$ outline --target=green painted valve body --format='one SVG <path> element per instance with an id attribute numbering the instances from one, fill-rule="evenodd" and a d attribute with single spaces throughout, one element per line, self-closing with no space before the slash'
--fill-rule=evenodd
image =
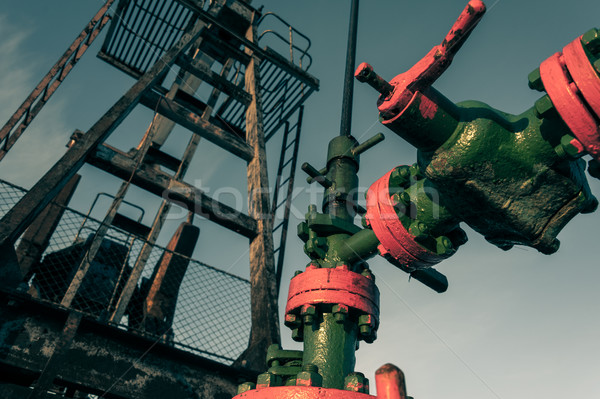
<path id="1" fill-rule="evenodd" d="M 382 123 L 418 149 L 418 165 L 424 177 L 419 184 L 428 188 L 428 191 L 414 184 L 406 188 L 417 212 L 406 224 L 407 229 L 415 220 L 424 223 L 429 231 L 440 235 L 450 233 L 462 221 L 484 236 L 488 241 L 503 249 L 508 249 L 516 244 L 531 246 L 546 254 L 554 253 L 558 248 L 557 234 L 570 219 L 580 212 L 592 212 L 598 204 L 590 192 L 585 176 L 585 163 L 579 158 L 579 154 L 569 155 L 569 130 L 556 112 L 551 109 L 541 114 L 535 106 L 519 115 L 508 115 L 480 102 L 468 101 L 454 105 L 431 87 L 422 93 L 418 92 L 401 114 L 389 119 L 382 117 Z M 568 135 L 567 147 L 561 144 Z"/>
<path id="2" fill-rule="evenodd" d="M 600 136 L 594 129 L 579 131 L 558 89 L 551 88 L 547 63 L 530 75 L 530 88 L 549 92 L 521 115 L 506 114 L 480 102 L 470 101 L 454 104 L 430 86 L 445 69 L 483 14 L 485 7 L 479 0 L 471 0 L 442 44 L 436 47 L 409 71 L 396 77 L 389 83 L 374 73 L 372 67 L 364 63 L 356 70 L 357 79 L 368 83 L 381 93 L 378 103 L 381 122 L 418 149 L 417 164 L 396 167 L 372 185 L 367 194 L 367 210 L 357 204 L 359 155 L 383 139 L 382 133 L 360 145 L 350 135 L 333 138 L 329 144 L 326 167 L 319 170 L 305 163 L 301 168 L 310 175 L 308 182 L 316 182 L 326 188 L 321 213 L 313 204 L 297 229 L 306 253 L 311 260 L 305 270 L 297 272 L 290 285 L 285 323 L 292 331 L 292 339 L 305 343 L 303 351 L 286 351 L 275 345 L 269 348 L 267 359 L 269 370 L 258 378 L 257 383 L 240 384 L 238 397 L 257 397 L 255 389 L 294 386 L 299 395 L 305 386 L 368 393 L 369 381 L 354 370 L 356 349 L 360 340 L 374 342 L 379 322 L 379 299 L 373 276 L 365 260 L 378 253 L 405 272 L 439 292 L 446 290 L 447 280 L 431 267 L 455 253 L 468 239 L 459 225 L 463 221 L 497 247 L 508 249 L 516 244 L 530 246 L 548 255 L 558 249 L 557 233 L 577 214 L 595 211 L 598 202 L 591 193 L 585 175 L 583 155 L 591 154 L 589 173 L 600 178 Z M 598 118 L 600 107 L 600 35 L 594 29 L 582 37 L 587 63 L 596 67 L 598 99 L 586 99 Z M 356 214 L 363 215 L 363 229 L 353 224 Z M 574 81 L 567 90 L 583 89 L 584 83 Z"/>

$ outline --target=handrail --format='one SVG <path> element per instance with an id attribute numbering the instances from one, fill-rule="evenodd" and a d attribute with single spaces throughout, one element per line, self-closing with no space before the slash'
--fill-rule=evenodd
<path id="1" fill-rule="evenodd" d="M 294 63 L 294 57 L 293 50 L 295 49 L 301 52 L 301 55 L 299 59 L 299 66 L 305 70 L 306 72 L 312 63 L 312 57 L 307 53 L 312 44 L 310 39 L 274 12 L 267 12 L 259 19 L 258 23 L 259 27 L 267 17 L 271 17 L 275 18 L 283 24 L 289 30 L 289 39 L 284 38 L 280 33 L 272 29 L 266 29 L 259 35 L 258 40 L 259 42 L 266 34 L 272 34 L 279 38 L 283 42 L 288 44 L 290 49 L 290 61 Z M 302 48 L 294 44 L 293 40 L 294 38 L 294 33 L 304 39 L 307 44 L 305 48 Z M 307 68 L 303 68 L 302 63 L 303 57 L 309 57 L 310 62 Z"/>

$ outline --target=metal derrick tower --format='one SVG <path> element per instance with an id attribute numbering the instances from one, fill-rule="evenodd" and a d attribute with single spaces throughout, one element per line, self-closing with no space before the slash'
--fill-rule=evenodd
<path id="1" fill-rule="evenodd" d="M 5 373 L 0 388 L 3 397 L 47 397 L 51 392 L 72 397 L 95 395 L 118 398 L 189 397 L 232 397 L 239 379 L 261 371 L 268 344 L 280 342 L 277 315 L 278 277 L 283 264 L 288 217 L 301 129 L 304 102 L 320 83 L 308 73 L 310 41 L 278 16 L 261 12 L 243 0 L 198 1 L 194 0 L 108 0 L 0 132 L 0 159 L 8 152 L 104 27 L 109 26 L 98 57 L 136 79 L 136 83 L 86 132 L 75 130 L 65 153 L 28 192 L 4 181 L 3 197 L 10 206 L 0 221 L 2 296 L 2 346 L 4 353 L 0 366 Z M 222 203 L 183 179 L 202 138 L 247 162 L 248 214 Z M 192 220 L 196 214 L 249 239 L 250 282 L 237 278 L 191 258 L 199 232 Z M 123 181 L 101 221 L 67 207 L 79 179 L 78 171 L 86 162 Z M 155 111 L 154 117 L 138 146 L 127 152 L 104 143 L 138 104 Z M 149 227 L 121 210 L 130 205 L 124 197 L 133 185 L 163 199 Z M 189 211 L 188 221 L 183 222 L 165 249 L 155 244 L 173 202 Z M 193 133 L 180 157 L 173 156 L 162 148 L 176 125 Z M 276 177 L 270 187 L 267 172 L 266 142 L 278 135 L 282 141 Z M 247 320 L 228 326 L 235 294 L 243 296 L 250 313 L 236 316 Z M 258 43 L 266 35 L 284 40 L 289 57 Z M 229 344 L 231 330 L 242 330 L 243 347 Z M 259 26 L 270 21 L 284 27 L 284 35 L 270 28 L 259 35 Z M 212 324 L 212 335 L 201 332 Z"/>

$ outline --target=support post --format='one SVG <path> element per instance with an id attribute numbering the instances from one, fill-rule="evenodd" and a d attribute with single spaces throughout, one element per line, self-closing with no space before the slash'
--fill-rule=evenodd
<path id="1" fill-rule="evenodd" d="M 245 79 L 246 90 L 253 98 L 246 112 L 246 136 L 247 142 L 253 149 L 254 155 L 247 168 L 248 187 L 249 215 L 257 221 L 257 235 L 250 240 L 250 268 L 252 324 L 249 345 L 245 352 L 237 359 L 234 365 L 242 366 L 259 371 L 265 369 L 265 358 L 269 344 L 280 343 L 278 309 L 277 287 L 275 275 L 275 267 L 273 251 L 272 220 L 269 210 L 269 189 L 262 112 L 262 103 L 260 95 L 260 59 L 247 47 L 246 52 L 252 56 L 250 62 L 246 68 Z M 256 27 L 256 20 L 252 24 L 245 35 L 247 40 L 253 43 L 257 40 Z"/>

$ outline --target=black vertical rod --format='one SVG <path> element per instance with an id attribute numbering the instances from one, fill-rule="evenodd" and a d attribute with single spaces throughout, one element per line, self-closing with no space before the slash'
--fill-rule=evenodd
<path id="1" fill-rule="evenodd" d="M 352 0 L 348 38 L 348 39 L 345 74 L 344 81 L 344 86 L 342 104 L 342 109 L 340 131 L 340 135 L 342 136 L 351 134 L 352 111 L 355 65 L 358 19 L 358 10 L 359 0 Z"/>

